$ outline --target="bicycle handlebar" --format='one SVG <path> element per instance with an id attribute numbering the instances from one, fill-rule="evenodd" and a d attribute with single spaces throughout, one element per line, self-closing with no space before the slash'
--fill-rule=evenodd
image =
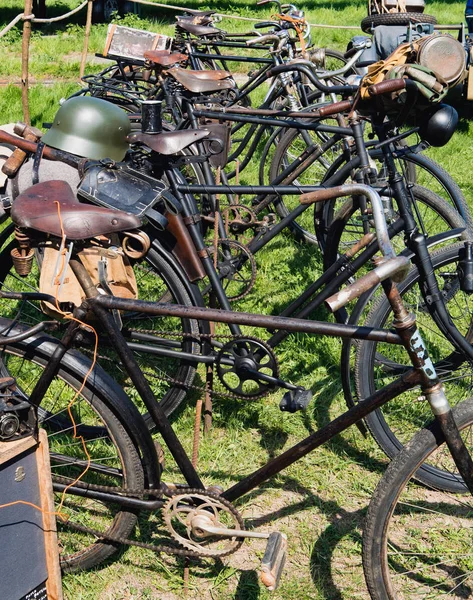
<path id="1" fill-rule="evenodd" d="M 282 29 L 279 23 L 278 23 L 274 21 L 264 21 L 266 22 L 256 23 L 254 26 L 255 29 L 261 29 L 269 27 L 277 28 L 278 32 Z"/>
<path id="2" fill-rule="evenodd" d="M 249 40 L 246 41 L 246 45 L 250 47 L 254 45 L 260 44 L 271 43 L 279 44 L 280 42 L 280 37 L 275 34 L 265 34 L 267 35 L 258 36 L 257 38 Z"/>
<path id="3" fill-rule="evenodd" d="M 298 71 L 307 77 L 320 92 L 331 94 L 339 94 L 350 95 L 355 93 L 359 90 L 358 86 L 349 85 L 327 86 L 322 83 L 312 69 L 307 65 L 298 63 L 290 63 L 292 64 L 277 65 L 268 70 L 266 76 L 267 78 L 287 72 L 294 71 Z"/>
<path id="4" fill-rule="evenodd" d="M 379 95 L 390 93 L 404 89 L 408 86 L 407 81 L 404 79 L 400 78 L 396 79 L 386 80 L 368 87 L 368 94 L 373 97 Z"/>

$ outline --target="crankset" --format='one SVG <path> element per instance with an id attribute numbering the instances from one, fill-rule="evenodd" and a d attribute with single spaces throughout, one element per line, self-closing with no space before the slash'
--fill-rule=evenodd
<path id="1" fill-rule="evenodd" d="M 252 399 L 259 398 L 269 393 L 279 384 L 279 368 L 276 357 L 272 349 L 262 341 L 256 338 L 242 337 L 231 340 L 223 345 L 216 358 L 216 369 L 218 377 L 225 388 L 234 394 L 243 398 Z"/>

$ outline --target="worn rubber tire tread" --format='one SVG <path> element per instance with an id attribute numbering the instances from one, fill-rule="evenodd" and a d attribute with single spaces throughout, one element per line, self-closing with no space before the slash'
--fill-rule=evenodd
<path id="1" fill-rule="evenodd" d="M 362 20 L 360 25 L 363 32 L 367 33 L 371 33 L 373 28 L 381 25 L 392 26 L 402 26 L 407 25 L 410 23 L 420 23 L 437 24 L 437 20 L 434 16 L 422 13 L 412 12 L 407 12 L 403 13 L 393 13 L 369 15 Z"/>
<path id="2" fill-rule="evenodd" d="M 372 600 L 396 600 L 393 596 L 388 594 L 383 574 L 383 567 L 385 540 L 389 522 L 401 493 L 404 488 L 431 453 L 445 441 L 437 424 L 433 423 L 430 427 L 420 430 L 389 465 L 372 496 L 368 510 L 363 531 L 363 546 L 362 555 L 365 578 Z M 453 408 L 454 418 L 460 430 L 473 424 L 473 399 L 470 398 Z"/>

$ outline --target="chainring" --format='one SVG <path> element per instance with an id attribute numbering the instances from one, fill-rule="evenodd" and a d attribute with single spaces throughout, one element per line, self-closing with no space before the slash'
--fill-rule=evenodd
<path id="1" fill-rule="evenodd" d="M 275 378 L 279 378 L 279 366 L 275 355 L 271 347 L 258 338 L 242 336 L 231 340 L 223 345 L 216 358 L 216 371 L 222 385 L 236 396 L 247 399 L 255 399 L 265 396 L 275 388 L 274 384 L 257 378 L 255 374 L 248 371 L 255 371 Z"/>
<path id="2" fill-rule="evenodd" d="M 192 529 L 191 522 L 193 517 L 204 514 L 212 521 L 213 526 L 218 527 L 244 529 L 244 523 L 240 515 L 231 503 L 215 494 L 199 490 L 189 490 L 183 493 L 178 493 L 172 496 L 163 507 L 162 514 L 164 521 L 171 536 L 182 546 L 203 556 L 216 558 L 226 556 L 237 551 L 243 543 L 244 538 L 234 537 L 223 537 L 216 535 L 203 536 L 198 534 Z"/>

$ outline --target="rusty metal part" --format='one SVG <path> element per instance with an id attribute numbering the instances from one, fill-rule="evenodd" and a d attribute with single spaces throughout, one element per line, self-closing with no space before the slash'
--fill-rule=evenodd
<path id="1" fill-rule="evenodd" d="M 176 541 L 184 547 L 203 556 L 216 558 L 226 556 L 235 552 L 241 547 L 243 540 L 239 537 L 226 533 L 224 537 L 218 534 L 214 536 L 213 543 L 209 536 L 203 535 L 196 526 L 192 527 L 192 521 L 197 517 L 208 517 L 204 520 L 210 520 L 215 528 L 224 530 L 233 529 L 243 531 L 244 527 L 243 521 L 237 510 L 227 501 L 214 494 L 208 494 L 203 490 L 196 490 L 192 492 L 178 493 L 172 496 L 163 507 L 162 512 L 163 519 L 170 534 Z M 221 523 L 222 516 L 226 520 L 230 519 L 232 528 Z"/>
<path id="2" fill-rule="evenodd" d="M 32 264 L 34 257 L 34 250 L 31 246 L 30 242 L 30 238 L 27 233 L 15 226 L 15 238 L 18 244 L 18 248 L 11 249 L 11 256 L 14 268 L 18 275 L 25 277 L 31 272 Z"/>
<path id="3" fill-rule="evenodd" d="M 436 415 L 436 419 L 440 426 L 445 437 L 446 443 L 451 453 L 452 457 L 465 484 L 471 494 L 473 494 L 473 462 L 470 454 L 462 438 L 454 419 L 452 411 L 450 410 Z"/>
<path id="4" fill-rule="evenodd" d="M 27 153 L 23 150 L 17 147 L 6 161 L 2 167 L 2 172 L 12 179 L 15 176 L 27 157 Z M 34 142 L 38 142 L 43 134 L 41 130 L 21 122 L 17 122 L 14 127 L 14 133 L 22 137 L 26 140 Z"/>
<path id="5" fill-rule="evenodd" d="M 369 327 L 330 323 L 319 321 L 285 317 L 272 316 L 199 307 L 189 307 L 175 304 L 159 303 L 106 296 L 101 296 L 93 299 L 91 305 L 97 305 L 106 309 L 115 308 L 119 310 L 136 311 L 146 314 L 183 317 L 223 323 L 232 323 L 278 330 L 295 331 L 311 334 L 327 335 L 335 337 L 364 339 L 395 344 L 403 344 L 398 334 L 386 330 Z"/>
<path id="6" fill-rule="evenodd" d="M 379 194 L 374 189 L 369 186 L 361 184 L 347 184 L 330 188 L 324 188 L 318 191 L 308 193 L 300 196 L 300 202 L 303 204 L 309 204 L 315 202 L 351 195 L 363 195 L 367 197 L 371 203 L 376 235 L 379 247 L 384 257 L 388 258 L 392 258 L 396 256 L 388 233 L 384 210 Z"/>
<path id="7" fill-rule="evenodd" d="M 27 253 L 23 253 L 17 248 L 11 249 L 11 256 L 14 267 L 18 275 L 23 277 L 27 276 L 31 272 L 32 264 L 34 257 L 34 249 L 31 248 Z"/>
<path id="8" fill-rule="evenodd" d="M 326 299 L 325 304 L 332 312 L 339 310 L 351 301 L 357 298 L 386 279 L 390 278 L 398 280 L 404 279 L 410 267 L 410 261 L 407 257 L 401 256 L 386 259 L 374 269 L 351 284 L 347 286 L 332 296 Z"/>
<path id="9" fill-rule="evenodd" d="M 363 249 L 371 243 L 376 237 L 374 233 L 367 233 L 360 238 L 354 245 L 345 252 L 345 256 L 349 259 L 353 258 L 359 251 Z"/>
<path id="10" fill-rule="evenodd" d="M 144 232 L 140 230 L 133 231 L 125 231 L 122 241 L 122 248 L 125 254 L 130 258 L 135 259 L 139 259 L 143 257 L 148 253 L 151 243 L 149 236 Z M 137 248 L 136 245 L 142 246 Z"/>
<path id="11" fill-rule="evenodd" d="M 442 34 L 438 34 L 424 38 L 419 41 L 419 48 L 417 58 L 417 62 L 421 65 L 431 70 L 448 84 L 451 85 L 462 79 L 466 71 L 466 54 L 463 45 L 450 35 Z"/>

